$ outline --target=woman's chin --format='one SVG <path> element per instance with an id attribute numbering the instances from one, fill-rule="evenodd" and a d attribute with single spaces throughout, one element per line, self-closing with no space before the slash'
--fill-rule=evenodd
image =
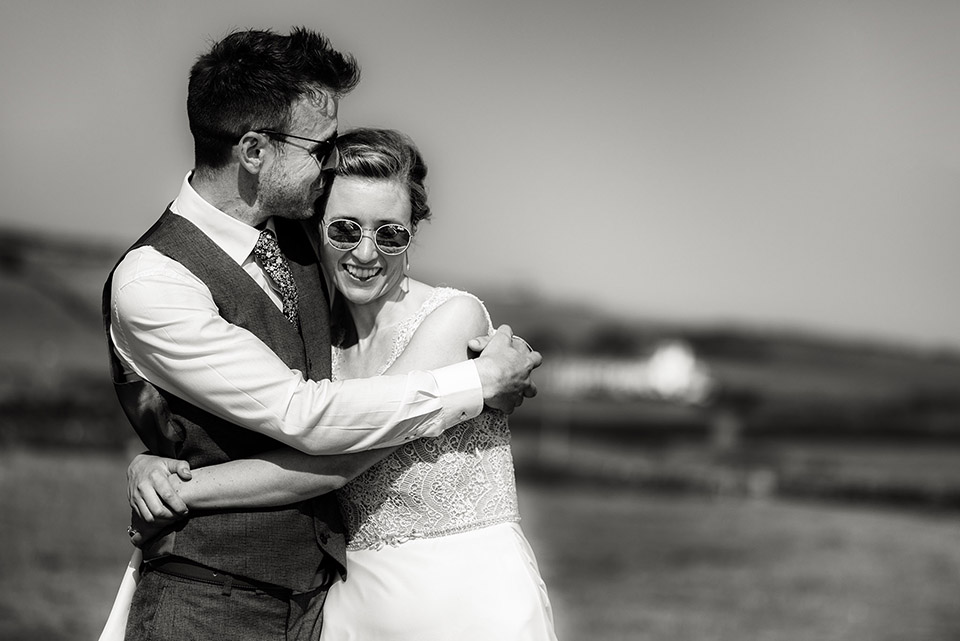
<path id="1" fill-rule="evenodd" d="M 336 288 L 349 302 L 355 305 L 361 305 L 368 304 L 385 297 L 395 298 L 400 295 L 398 289 L 403 279 L 402 275 L 380 273 L 366 280 L 360 279 L 347 272 L 339 272 L 335 281 Z"/>
<path id="2" fill-rule="evenodd" d="M 370 303 L 379 298 L 383 293 L 380 287 L 373 283 L 366 284 L 360 283 L 345 283 L 341 281 L 337 285 L 339 292 L 351 303 L 357 305 L 362 305 Z"/>

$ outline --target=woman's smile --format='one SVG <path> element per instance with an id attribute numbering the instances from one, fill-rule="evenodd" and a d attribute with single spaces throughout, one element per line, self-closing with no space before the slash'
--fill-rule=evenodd
<path id="1" fill-rule="evenodd" d="M 361 282 L 366 282 L 377 276 L 383 271 L 382 267 L 363 267 L 344 262 L 343 269 L 352 277 Z"/>

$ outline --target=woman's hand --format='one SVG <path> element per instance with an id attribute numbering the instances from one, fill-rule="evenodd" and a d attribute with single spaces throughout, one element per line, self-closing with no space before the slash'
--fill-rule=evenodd
<path id="1" fill-rule="evenodd" d="M 146 523 L 153 523 L 158 520 L 167 521 L 184 517 L 188 512 L 187 504 L 180 498 L 177 489 L 181 482 L 190 480 L 192 476 L 188 462 L 175 459 L 163 458 L 141 453 L 135 457 L 128 467 L 127 473 L 128 485 L 128 500 L 137 517 Z"/>
<path id="2" fill-rule="evenodd" d="M 170 524 L 176 522 L 176 519 L 166 521 L 158 520 L 148 523 L 144 520 L 140 518 L 136 510 L 132 513 L 131 520 L 131 524 L 128 529 L 128 533 L 131 543 L 138 548 L 142 548 L 144 544 L 158 535 Z"/>

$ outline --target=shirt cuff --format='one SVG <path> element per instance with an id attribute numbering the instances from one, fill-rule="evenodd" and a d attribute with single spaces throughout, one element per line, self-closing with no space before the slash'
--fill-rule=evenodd
<path id="1" fill-rule="evenodd" d="M 464 421 L 478 416 L 483 408 L 483 394 L 479 374 L 473 359 L 431 371 L 437 385 L 437 389 L 443 404 L 443 421 L 445 429 Z"/>

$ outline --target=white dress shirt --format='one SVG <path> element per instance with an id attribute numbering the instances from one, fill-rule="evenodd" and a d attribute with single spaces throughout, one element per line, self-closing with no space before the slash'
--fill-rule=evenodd
<path id="1" fill-rule="evenodd" d="M 393 445 L 424 436 L 436 436 L 453 425 L 479 414 L 483 406 L 481 385 L 474 362 L 468 361 L 436 370 L 415 372 L 405 375 L 333 382 L 304 380 L 300 372 L 291 369 L 255 335 L 222 319 L 206 285 L 179 263 L 147 246 L 130 251 L 118 266 L 113 276 L 110 335 L 122 362 L 136 375 L 171 393 L 222 418 L 266 435 L 309 454 L 336 454 Z M 189 173 L 171 210 L 193 223 L 240 265 L 282 310 L 281 297 L 251 254 L 260 232 L 211 206 L 189 184 Z"/>

